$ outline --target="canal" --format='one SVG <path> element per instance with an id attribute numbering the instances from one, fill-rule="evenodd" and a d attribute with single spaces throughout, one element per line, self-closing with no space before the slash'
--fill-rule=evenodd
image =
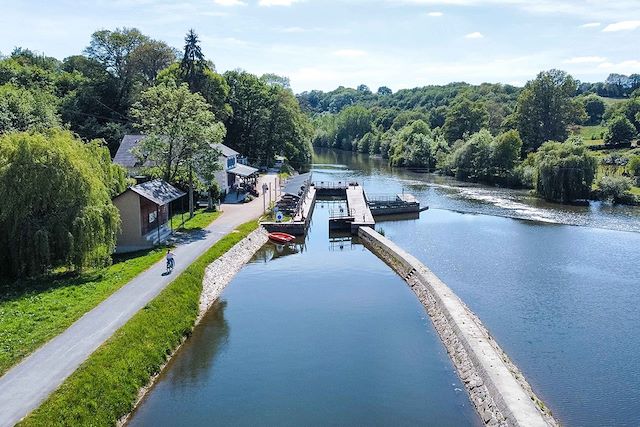
<path id="1" fill-rule="evenodd" d="M 133 417 L 131 425 L 219 424 L 252 425 L 388 424 L 475 425 L 479 421 L 427 316 L 407 286 L 367 250 L 350 242 L 330 242 L 327 227 L 328 202 L 317 205 L 308 239 L 292 253 L 267 244 L 226 289 L 220 301 L 173 360 Z M 465 184 L 441 177 L 389 169 L 384 161 L 344 152 L 318 151 L 314 158 L 314 181 L 360 181 L 369 194 L 409 192 L 431 208 L 416 220 L 378 223 L 377 229 L 424 262 L 450 286 L 480 318 L 563 425 L 640 425 L 640 333 L 640 208 L 614 207 L 596 202 L 579 208 L 546 204 L 524 192 Z"/>

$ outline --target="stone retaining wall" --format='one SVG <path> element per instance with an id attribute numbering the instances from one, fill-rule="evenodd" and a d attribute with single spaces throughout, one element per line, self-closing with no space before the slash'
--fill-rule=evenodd
<path id="1" fill-rule="evenodd" d="M 200 299 L 200 312 L 197 324 L 200 319 L 218 298 L 226 286 L 241 269 L 268 240 L 268 236 L 266 231 L 262 226 L 258 228 L 207 267 L 203 279 L 203 288 Z"/>
<path id="2" fill-rule="evenodd" d="M 381 258 L 406 281 L 425 307 L 461 378 L 479 415 L 486 425 L 495 426 L 558 426 L 557 422 L 543 403 L 535 394 L 523 375 L 490 335 L 478 318 L 441 280 L 419 261 L 389 240 L 370 228 L 360 228 L 359 235 L 365 246 Z"/>

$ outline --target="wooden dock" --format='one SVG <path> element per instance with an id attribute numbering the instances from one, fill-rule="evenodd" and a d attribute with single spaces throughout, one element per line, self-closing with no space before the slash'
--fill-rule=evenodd
<path id="1" fill-rule="evenodd" d="M 346 190 L 347 204 L 350 216 L 354 217 L 351 226 L 351 231 L 356 233 L 359 227 L 375 227 L 375 221 L 372 214 L 366 199 L 363 187 L 359 185 L 349 185 Z"/>

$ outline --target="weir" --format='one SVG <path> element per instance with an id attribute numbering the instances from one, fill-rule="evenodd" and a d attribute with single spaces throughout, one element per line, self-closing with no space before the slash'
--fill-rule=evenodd
<path id="1" fill-rule="evenodd" d="M 388 239 L 369 227 L 360 227 L 357 234 L 363 244 L 386 263 L 407 282 L 426 309 L 460 376 L 481 418 L 486 425 L 541 426 L 555 426 L 559 425 L 544 404 L 535 394 L 523 375 L 491 336 L 478 317 L 459 299 L 455 293 L 422 263 Z"/>

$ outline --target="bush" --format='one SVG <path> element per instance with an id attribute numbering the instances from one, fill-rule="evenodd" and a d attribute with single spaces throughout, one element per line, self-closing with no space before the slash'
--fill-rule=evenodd
<path id="1" fill-rule="evenodd" d="M 630 178 L 622 176 L 614 176 L 604 175 L 598 182 L 599 195 L 602 199 L 611 201 L 614 203 L 628 202 L 634 198 L 629 191 L 631 190 L 633 184 Z"/>
<path id="2" fill-rule="evenodd" d="M 637 133 L 635 126 L 625 116 L 618 116 L 609 122 L 607 130 L 605 134 L 604 141 L 606 145 L 622 145 L 629 144 L 636 135 Z"/>

